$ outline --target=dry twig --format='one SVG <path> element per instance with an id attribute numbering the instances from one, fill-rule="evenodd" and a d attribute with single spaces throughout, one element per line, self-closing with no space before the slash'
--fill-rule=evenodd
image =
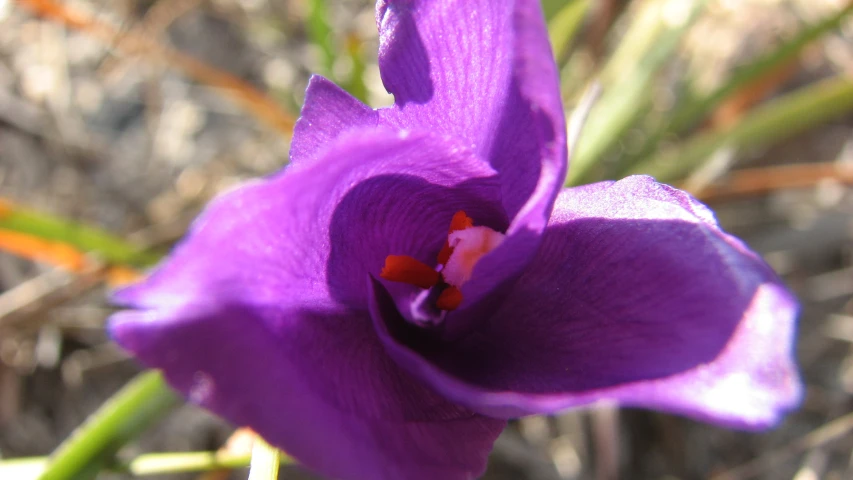
<path id="1" fill-rule="evenodd" d="M 826 162 L 823 163 L 796 164 L 745 169 L 732 172 L 719 183 L 713 184 L 692 192 L 696 197 L 704 201 L 719 201 L 739 197 L 761 195 L 776 191 L 785 189 L 814 187 L 824 180 L 832 180 L 845 184 L 853 184 L 853 166 L 837 162 Z"/>

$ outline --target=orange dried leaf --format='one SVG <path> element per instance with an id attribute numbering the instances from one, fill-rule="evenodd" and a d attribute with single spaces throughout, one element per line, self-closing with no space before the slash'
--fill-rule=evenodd
<path id="1" fill-rule="evenodd" d="M 143 275 L 138 271 L 127 267 L 117 266 L 108 269 L 106 273 L 106 278 L 107 284 L 111 287 L 119 287 L 133 283 L 139 280 Z"/>
<path id="2" fill-rule="evenodd" d="M 4 217 L 10 214 L 11 214 L 13 209 L 12 204 L 7 201 L 0 199 L 0 218 Z"/>
<path id="3" fill-rule="evenodd" d="M 15 232 L 0 230 L 0 249 L 7 252 L 35 261 L 47 263 L 78 273 L 85 271 L 87 264 L 87 260 L 84 254 L 69 245 L 42 239 L 31 235 Z"/>

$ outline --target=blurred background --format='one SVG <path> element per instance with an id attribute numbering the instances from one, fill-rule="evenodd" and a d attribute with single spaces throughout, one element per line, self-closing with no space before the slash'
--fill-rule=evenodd
<path id="1" fill-rule="evenodd" d="M 324 74 L 375 108 L 392 103 L 378 76 L 373 4 L 366 0 L 0 0 L 0 479 L 27 480 L 37 475 L 4 459 L 47 455 L 140 369 L 104 337 L 103 324 L 110 311 L 104 292 L 136 277 L 168 250 L 211 196 L 244 180 L 276 171 L 287 162 L 290 135 L 310 73 Z M 713 207 L 724 227 L 763 254 L 803 301 L 798 356 L 808 389 L 803 407 L 773 431 L 758 434 L 731 431 L 652 412 L 607 408 L 515 421 L 497 443 L 485 479 L 581 479 L 853 479 L 853 255 L 853 1 L 832 0 L 543 0 L 568 113 L 594 80 L 604 87 L 573 158 L 568 183 L 578 184 L 643 172 L 688 190 Z M 184 404 L 120 449 L 122 460 L 158 452 L 226 451 L 245 456 L 247 435 L 195 407 Z M 160 473 L 146 478 L 245 479 L 245 470 L 175 474 L 119 462 L 98 479 Z M 314 478 L 293 466 L 283 467 L 281 479 Z"/>

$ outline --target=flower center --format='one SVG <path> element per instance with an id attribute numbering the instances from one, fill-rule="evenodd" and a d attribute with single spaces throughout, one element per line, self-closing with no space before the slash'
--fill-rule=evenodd
<path id="1" fill-rule="evenodd" d="M 463 284 L 470 280 L 474 267 L 484 255 L 498 247 L 504 239 L 504 234 L 483 226 L 473 226 L 473 220 L 460 210 L 452 218 L 446 242 L 437 257 L 437 266 L 433 268 L 412 257 L 403 255 L 389 255 L 379 276 L 387 280 L 409 284 L 437 293 L 435 300 L 435 308 L 447 311 L 454 310 L 462 303 L 463 297 L 460 289 Z"/>
<path id="2" fill-rule="evenodd" d="M 444 279 L 448 284 L 458 287 L 470 280 L 474 267 L 484 255 L 498 247 L 504 239 L 504 235 L 485 226 L 476 226 L 449 233 L 448 242 L 452 251 L 441 272 Z"/>

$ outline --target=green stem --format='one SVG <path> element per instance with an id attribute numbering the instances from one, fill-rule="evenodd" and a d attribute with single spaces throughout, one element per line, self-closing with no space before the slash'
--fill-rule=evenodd
<path id="1" fill-rule="evenodd" d="M 777 140 L 791 136 L 850 111 L 853 107 L 853 82 L 845 73 L 804 87 L 757 108 L 732 127 L 697 135 L 680 146 L 634 166 L 628 174 L 641 173 L 650 174 L 662 181 L 670 181 L 683 176 L 698 167 L 720 148 L 727 147 L 735 149 L 751 148 L 770 144 Z"/>
<path id="2" fill-rule="evenodd" d="M 168 386 L 160 373 L 155 371 L 149 371 L 141 374 L 118 392 L 93 415 L 53 453 L 45 470 L 40 476 L 39 480 L 79 480 L 88 465 L 113 456 L 122 446 L 167 413 L 178 401 L 178 397 Z"/>

